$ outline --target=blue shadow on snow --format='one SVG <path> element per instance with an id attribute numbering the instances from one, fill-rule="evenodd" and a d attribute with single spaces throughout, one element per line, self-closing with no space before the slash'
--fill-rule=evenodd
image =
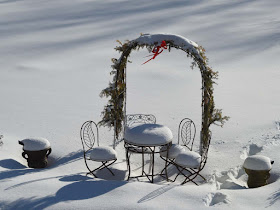
<path id="1" fill-rule="evenodd" d="M 95 181 L 82 180 L 84 181 L 78 181 L 65 186 L 59 189 L 54 195 L 50 195 L 40 198 L 31 197 L 27 198 L 21 198 L 17 200 L 10 203 L 6 202 L 0 202 L 0 208 L 9 209 L 43 209 L 49 207 L 58 203 L 76 200 L 82 200 L 91 199 L 100 196 L 126 184 L 128 182 L 122 181 L 123 182 L 117 181 L 105 181 L 103 180 L 99 181 L 93 180 Z M 75 179 L 79 177 L 71 177 Z"/>

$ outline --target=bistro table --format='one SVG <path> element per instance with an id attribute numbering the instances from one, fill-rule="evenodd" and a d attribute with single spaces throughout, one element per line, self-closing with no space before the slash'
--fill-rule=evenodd
<path id="1" fill-rule="evenodd" d="M 154 155 L 163 151 L 164 148 L 167 153 L 168 158 L 168 151 L 172 144 L 173 136 L 171 130 L 167 127 L 163 125 L 155 124 L 142 124 L 132 127 L 126 127 L 124 137 L 124 146 L 126 150 L 126 157 L 128 168 L 128 176 L 127 181 L 131 178 L 147 177 L 153 184 L 154 176 L 159 174 L 154 174 Z M 142 154 L 142 174 L 138 176 L 131 176 L 130 156 L 129 153 L 137 153 Z M 152 172 L 151 174 L 145 172 L 144 163 L 144 154 L 151 154 L 151 160 L 150 164 Z M 166 169 L 167 161 L 165 163 L 165 172 L 166 178 L 168 181 L 167 171 Z"/>

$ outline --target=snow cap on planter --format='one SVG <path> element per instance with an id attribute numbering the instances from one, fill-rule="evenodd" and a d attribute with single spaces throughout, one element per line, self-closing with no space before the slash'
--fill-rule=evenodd
<path id="1" fill-rule="evenodd" d="M 38 137 L 40 138 L 30 138 L 24 139 L 19 141 L 19 144 L 23 145 L 23 149 L 29 151 L 35 151 L 44 150 L 50 148 L 50 143 L 47 139 L 43 138 Z"/>
<path id="2" fill-rule="evenodd" d="M 254 155 L 247 157 L 245 161 L 244 162 L 243 167 L 252 170 L 258 170 L 256 171 L 265 170 L 271 170 L 272 166 L 272 165 L 274 161 L 271 161 L 268 157 L 260 155 Z"/>

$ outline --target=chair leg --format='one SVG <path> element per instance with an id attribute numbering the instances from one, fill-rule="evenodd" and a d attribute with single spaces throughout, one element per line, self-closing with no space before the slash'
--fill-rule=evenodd
<path id="1" fill-rule="evenodd" d="M 85 158 L 85 163 L 87 168 L 89 171 L 90 172 L 86 173 L 86 176 L 89 174 L 93 175 L 95 179 L 96 178 L 98 177 L 93 173 L 92 169 L 91 171 L 87 163 L 86 159 Z"/>
<path id="2" fill-rule="evenodd" d="M 126 158 L 128 170 L 128 174 L 127 181 L 129 180 L 131 171 L 130 164 L 130 157 L 128 149 L 126 149 Z"/>
<path id="3" fill-rule="evenodd" d="M 185 176 L 185 180 L 180 184 L 183 185 L 188 182 L 192 182 L 197 185 L 199 185 L 193 180 L 198 176 L 199 176 L 206 181 L 205 177 L 203 177 L 200 173 L 199 175 L 200 170 L 198 171 L 196 171 L 192 169 L 182 168 L 182 170 L 180 170 L 180 174 L 183 174 L 181 175 Z M 190 173 L 189 175 L 186 175 L 182 172 L 185 171 L 186 171 Z M 179 172 L 178 175 L 176 177 L 179 175 Z"/>
<path id="4" fill-rule="evenodd" d="M 88 173 L 87 171 L 86 176 L 89 174 L 93 175 L 95 179 L 96 178 L 99 178 L 91 171 L 89 172 Z"/>
<path id="5" fill-rule="evenodd" d="M 181 169 L 176 165 L 175 165 L 178 171 L 179 171 L 175 177 L 174 180 L 175 182 L 177 178 L 180 174 L 183 174 L 182 170 L 183 172 L 183 169 L 179 170 Z"/>
<path id="6" fill-rule="evenodd" d="M 198 173 L 200 172 L 197 172 L 192 169 L 190 170 L 186 168 L 180 167 L 177 165 L 176 166 L 177 170 L 179 171 L 174 180 L 174 182 L 181 173 L 185 178 L 185 180 L 180 184 L 183 185 L 186 183 L 191 181 L 192 182 L 196 185 L 198 185 L 194 180 L 198 175 L 205 179 L 206 180 L 203 176 Z M 186 171 L 191 174 L 188 175 L 185 175 L 183 171 Z M 193 178 L 190 178 L 191 177 Z"/>
<path id="7" fill-rule="evenodd" d="M 101 170 L 105 168 L 109 171 L 110 171 L 110 172 L 113 176 L 115 175 L 111 170 L 110 168 L 107 168 L 114 163 L 115 161 L 116 163 L 116 160 L 112 160 L 114 161 L 112 162 L 108 164 L 106 164 L 110 161 L 102 161 L 102 165 L 97 168 L 93 170 L 89 170 L 91 171 L 89 172 L 85 175 L 92 174 L 95 178 L 99 178 L 93 173 L 96 171 Z"/>
<path id="8" fill-rule="evenodd" d="M 114 160 L 114 161 L 107 165 L 105 164 L 109 162 L 107 161 L 102 162 L 102 163 L 104 167 L 99 170 L 101 170 L 105 168 L 110 171 L 113 176 L 115 176 L 115 175 L 111 170 L 111 169 L 107 167 L 111 165 L 117 160 Z"/>
<path id="9" fill-rule="evenodd" d="M 167 181 L 173 182 L 176 180 L 173 180 L 169 179 L 167 169 L 170 165 L 174 165 L 174 164 L 173 160 L 175 159 L 169 159 L 161 157 L 161 159 L 165 161 L 165 167 L 161 170 L 160 175 L 162 176 L 166 176 L 164 177 L 168 180 Z"/>
<path id="10" fill-rule="evenodd" d="M 199 176 L 206 181 L 206 178 L 204 177 L 200 174 L 197 175 Z M 194 173 L 196 173 L 193 169 L 189 169 Z"/>
<path id="11" fill-rule="evenodd" d="M 186 183 L 191 181 L 192 182 L 196 185 L 198 186 L 198 184 L 193 180 L 200 174 L 192 174 L 188 176 L 187 176 L 183 182 L 180 184 L 183 185 Z M 193 178 L 189 178 L 194 175 L 195 175 Z"/>

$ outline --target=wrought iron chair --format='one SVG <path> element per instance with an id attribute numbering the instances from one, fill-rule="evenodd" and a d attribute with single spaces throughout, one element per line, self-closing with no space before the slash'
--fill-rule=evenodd
<path id="1" fill-rule="evenodd" d="M 199 184 L 194 180 L 197 176 L 199 176 L 204 180 L 206 181 L 206 178 L 199 173 L 202 171 L 206 164 L 208 156 L 208 152 L 210 144 L 211 138 L 211 133 L 210 136 L 206 145 L 202 147 L 203 154 L 201 155 L 198 153 L 191 150 L 180 153 L 175 159 L 174 163 L 179 172 L 176 176 L 174 180 L 175 181 L 180 174 L 184 176 L 185 178 L 183 182 L 180 184 L 182 185 L 188 182 L 192 182 L 197 185 Z M 185 171 L 186 172 L 188 173 L 186 175 Z"/>
<path id="2" fill-rule="evenodd" d="M 197 185 L 198 185 L 194 179 L 199 175 L 203 180 L 207 180 L 200 173 L 206 165 L 208 151 L 211 139 L 210 138 L 206 146 L 202 148 L 203 154 L 201 155 L 193 150 L 196 130 L 195 125 L 193 121 L 187 118 L 185 118 L 180 122 L 178 134 L 178 144 L 183 143 L 180 145 L 184 146 L 185 150 L 179 150 L 174 149 L 174 151 L 170 150 L 171 155 L 168 158 L 168 163 L 176 166 L 178 172 L 176 176 L 173 181 L 175 181 L 179 175 L 183 175 L 185 178 L 181 185 L 182 185 L 188 182 L 192 182 Z"/>
<path id="3" fill-rule="evenodd" d="M 186 149 L 191 151 L 193 148 L 194 141 L 196 133 L 196 128 L 195 124 L 192 120 L 188 118 L 184 118 L 179 124 L 178 133 L 178 141 L 169 148 L 168 153 L 168 158 L 166 148 L 163 147 L 160 156 L 164 161 L 168 161 L 166 167 L 170 166 L 171 164 L 175 165 L 174 161 L 177 156 L 181 153 L 185 151 Z M 161 171 L 162 176 L 163 175 L 163 171 L 167 169 L 165 168 Z"/>
<path id="4" fill-rule="evenodd" d="M 85 165 L 89 171 L 86 175 L 91 174 L 96 178 L 98 177 L 94 174 L 95 171 L 104 169 L 105 168 L 113 175 L 115 174 L 111 171 L 113 170 L 107 167 L 114 163 L 117 159 L 117 154 L 115 150 L 113 148 L 105 146 L 99 146 L 99 142 L 98 125 L 93 121 L 86 121 L 81 127 L 80 131 L 80 135 L 82 143 L 84 156 Z M 100 162 L 102 165 L 97 168 L 96 167 L 93 171 L 89 166 L 88 161 L 91 161 Z M 94 147 L 95 143 L 97 144 L 97 147 Z"/>
<path id="5" fill-rule="evenodd" d="M 127 114 L 125 120 L 125 130 L 127 126 L 128 127 L 131 127 L 142 124 L 155 124 L 156 122 L 156 118 L 154 115 L 150 114 Z M 130 168 L 129 160 L 132 153 L 141 153 L 142 155 L 142 176 L 144 173 L 144 154 L 150 154 L 150 158 L 152 162 L 152 152 L 149 148 L 143 147 L 138 147 L 130 145 L 125 143 L 124 147 L 126 148 L 126 155 L 127 163 L 127 167 Z M 152 166 L 150 163 L 150 166 L 149 171 L 150 171 Z"/>

